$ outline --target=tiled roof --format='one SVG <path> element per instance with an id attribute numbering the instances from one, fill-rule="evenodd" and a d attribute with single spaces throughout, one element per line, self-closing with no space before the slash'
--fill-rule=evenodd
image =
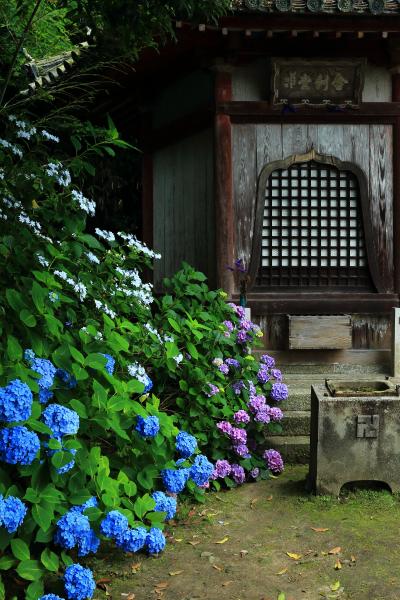
<path id="1" fill-rule="evenodd" d="M 233 0 L 232 5 L 233 9 L 241 12 L 254 13 L 286 12 L 297 13 L 345 14 L 356 15 L 374 15 L 385 14 L 400 15 L 400 2 L 397 0 Z"/>

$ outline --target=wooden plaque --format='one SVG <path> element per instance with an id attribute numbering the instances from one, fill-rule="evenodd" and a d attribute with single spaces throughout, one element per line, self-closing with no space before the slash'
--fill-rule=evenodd
<path id="1" fill-rule="evenodd" d="M 345 104 L 354 106 L 360 104 L 364 79 L 364 71 L 365 61 L 361 59 L 349 59 L 345 60 L 327 59 L 322 60 L 288 59 L 274 58 L 272 62 L 272 96 L 271 101 L 273 105 L 286 104 L 297 105 L 302 104 L 319 106 L 329 104 L 340 105 Z"/>
<path id="2" fill-rule="evenodd" d="M 351 319 L 349 315 L 289 315 L 289 349 L 352 349 L 352 336 Z"/>

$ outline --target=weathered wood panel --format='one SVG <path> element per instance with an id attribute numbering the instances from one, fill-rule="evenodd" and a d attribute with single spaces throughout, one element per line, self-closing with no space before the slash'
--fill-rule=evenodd
<path id="1" fill-rule="evenodd" d="M 371 207 L 371 220 L 378 251 L 378 261 L 385 290 L 390 292 L 393 288 L 393 167 L 392 126 L 370 125 L 370 168 L 369 172 Z"/>
<path id="2" fill-rule="evenodd" d="M 213 132 L 209 130 L 156 152 L 154 158 L 154 249 L 162 254 L 161 260 L 155 262 L 154 278 L 156 289 L 160 288 L 162 278 L 172 275 L 181 265 L 182 261 L 187 261 L 198 269 L 207 273 L 213 284 L 215 280 L 215 241 L 213 139 Z"/>
<path id="3" fill-rule="evenodd" d="M 368 64 L 366 69 L 364 87 L 362 95 L 362 102 L 391 102 L 391 74 L 389 70 L 384 67 L 375 66 L 375 65 Z"/>
<path id="4" fill-rule="evenodd" d="M 289 316 L 289 349 L 348 349 L 352 348 L 351 319 L 349 315 L 316 315 L 308 316 L 296 315 L 294 316 Z"/>

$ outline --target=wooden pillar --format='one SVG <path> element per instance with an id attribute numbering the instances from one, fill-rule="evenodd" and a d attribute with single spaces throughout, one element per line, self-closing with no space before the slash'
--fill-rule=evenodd
<path id="1" fill-rule="evenodd" d="M 234 263 L 234 220 L 233 187 L 232 144 L 232 129 L 231 120 L 228 115 L 218 113 L 218 104 L 232 100 L 232 76 L 228 65 L 220 65 L 215 70 L 215 99 L 217 107 L 217 113 L 215 119 L 215 195 L 216 217 L 216 252 L 217 274 L 217 286 L 222 288 L 231 296 L 234 291 L 234 282 L 232 272 L 226 268 Z"/>
<path id="2" fill-rule="evenodd" d="M 397 117 L 393 130 L 393 229 L 394 251 L 394 289 L 395 293 L 400 294 L 400 205 L 400 117 Z M 400 102 L 400 66 L 392 68 L 392 102 Z"/>
<path id="3" fill-rule="evenodd" d="M 142 237 L 144 242 L 151 248 L 153 248 L 153 171 L 153 158 L 151 154 L 144 154 L 142 161 Z"/>

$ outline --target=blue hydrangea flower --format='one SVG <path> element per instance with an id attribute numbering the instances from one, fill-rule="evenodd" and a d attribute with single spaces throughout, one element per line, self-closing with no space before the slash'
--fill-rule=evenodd
<path id="1" fill-rule="evenodd" d="M 118 511 L 114 510 L 109 512 L 103 520 L 100 525 L 100 530 L 102 534 L 109 538 L 116 539 L 120 538 L 124 534 L 128 528 L 128 521 L 127 517 Z"/>
<path id="2" fill-rule="evenodd" d="M 64 599 L 57 595 L 53 594 L 47 594 L 43 596 L 38 600 L 64 600 Z"/>
<path id="3" fill-rule="evenodd" d="M 10 496 L 4 499 L 1 495 L 0 500 L 0 525 L 4 526 L 9 533 L 14 533 L 23 522 L 27 512 L 27 508 L 23 502 L 17 497 Z"/>
<path id="4" fill-rule="evenodd" d="M 176 448 L 180 455 L 184 458 L 189 458 L 195 451 L 197 447 L 197 441 L 195 437 L 186 432 L 182 431 L 176 436 Z"/>
<path id="5" fill-rule="evenodd" d="M 52 364 L 50 360 L 38 358 L 34 358 L 33 360 L 29 360 L 30 368 L 41 376 L 37 381 L 39 387 L 45 389 L 49 389 L 53 385 L 56 372 L 56 367 Z"/>
<path id="6" fill-rule="evenodd" d="M 100 545 L 100 539 L 96 536 L 95 532 L 91 529 L 91 530 L 85 533 L 81 537 L 78 542 L 78 556 L 81 557 L 87 556 L 90 553 L 96 553 Z"/>
<path id="7" fill-rule="evenodd" d="M 184 488 L 189 477 L 190 473 L 190 469 L 186 468 L 177 470 L 169 469 L 165 469 L 161 471 L 161 475 L 163 480 L 164 485 L 167 491 L 173 493 L 180 493 Z"/>
<path id="8" fill-rule="evenodd" d="M 33 396 L 29 387 L 17 378 L 9 383 L 6 387 L 0 388 L 0 420 L 6 422 L 25 421 L 30 417 L 32 408 Z"/>
<path id="9" fill-rule="evenodd" d="M 153 387 L 153 383 L 150 377 L 146 374 L 145 375 L 143 378 L 143 383 L 145 384 L 145 388 L 144 389 L 143 394 L 148 393 Z"/>
<path id="10" fill-rule="evenodd" d="M 29 430 L 23 426 L 17 426 L 6 429 L 0 429 L 0 459 L 7 463 L 12 464 L 30 465 L 35 460 L 36 456 L 40 449 L 40 442 L 36 433 Z"/>
<path id="11" fill-rule="evenodd" d="M 47 389 L 40 389 L 39 392 L 39 402 L 42 404 L 47 404 L 49 400 L 51 400 L 52 399 L 54 395 L 52 391 Z"/>
<path id="12" fill-rule="evenodd" d="M 143 437 L 155 437 L 160 429 L 158 416 L 151 416 L 144 418 L 138 415 L 137 420 L 136 431 Z"/>
<path id="13" fill-rule="evenodd" d="M 81 505 L 79 506 L 74 506 L 69 510 L 80 512 L 82 515 L 86 509 L 91 508 L 96 508 L 98 505 L 98 501 L 96 497 L 92 496 L 91 498 Z"/>
<path id="14" fill-rule="evenodd" d="M 24 352 L 24 359 L 28 362 L 30 363 L 31 362 L 34 360 L 36 355 L 32 349 L 26 349 Z"/>
<path id="15" fill-rule="evenodd" d="M 199 486 L 201 486 L 208 482 L 214 470 L 214 465 L 208 460 L 206 456 L 202 455 L 197 455 L 194 462 L 190 470 L 190 476 L 193 481 Z"/>
<path id="16" fill-rule="evenodd" d="M 142 549 L 146 542 L 147 535 L 147 531 L 144 527 L 139 527 L 134 529 L 127 529 L 121 536 L 116 539 L 116 545 L 124 551 L 127 552 L 136 552 Z"/>
<path id="17" fill-rule="evenodd" d="M 71 460 L 70 462 L 61 467 L 57 469 L 57 473 L 60 474 L 64 474 L 70 471 L 75 465 L 75 460 Z M 71 449 L 67 449 L 63 448 L 64 453 L 65 452 L 69 452 L 71 455 L 75 456 L 77 452 L 77 450 L 73 448 Z"/>
<path id="18" fill-rule="evenodd" d="M 84 600 L 91 599 L 96 588 L 96 584 L 91 570 L 83 567 L 80 564 L 76 563 L 67 567 L 64 576 L 65 589 L 69 600 Z"/>
<path id="19" fill-rule="evenodd" d="M 76 511 L 69 511 L 58 520 L 56 533 L 54 539 L 55 543 L 66 549 L 72 549 L 77 545 L 81 538 L 90 532 L 90 523 L 88 517 Z"/>
<path id="20" fill-rule="evenodd" d="M 177 508 L 177 501 L 175 498 L 168 496 L 163 492 L 157 491 L 152 494 L 152 497 L 156 503 L 154 510 L 156 511 L 163 512 L 167 513 L 165 520 L 170 520 L 175 516 Z"/>
<path id="21" fill-rule="evenodd" d="M 102 354 L 107 360 L 105 367 L 106 371 L 111 375 L 113 374 L 115 366 L 115 360 L 111 355 L 107 354 Z"/>
<path id="22" fill-rule="evenodd" d="M 165 537 L 163 533 L 160 529 L 156 528 L 151 528 L 147 535 L 146 540 L 146 545 L 147 549 L 150 554 L 157 554 L 163 550 L 166 545 L 166 541 Z"/>
<path id="23" fill-rule="evenodd" d="M 56 438 L 60 438 L 64 435 L 73 435 L 77 433 L 79 428 L 79 417 L 76 412 L 64 406 L 56 404 L 49 404 L 42 415 L 43 422 L 52 430 L 53 434 Z"/>
<path id="24" fill-rule="evenodd" d="M 77 385 L 77 381 L 74 376 L 73 376 L 67 371 L 63 369 L 57 369 L 56 374 L 57 377 L 65 384 L 66 384 L 68 388 L 72 389 L 76 387 Z"/>

